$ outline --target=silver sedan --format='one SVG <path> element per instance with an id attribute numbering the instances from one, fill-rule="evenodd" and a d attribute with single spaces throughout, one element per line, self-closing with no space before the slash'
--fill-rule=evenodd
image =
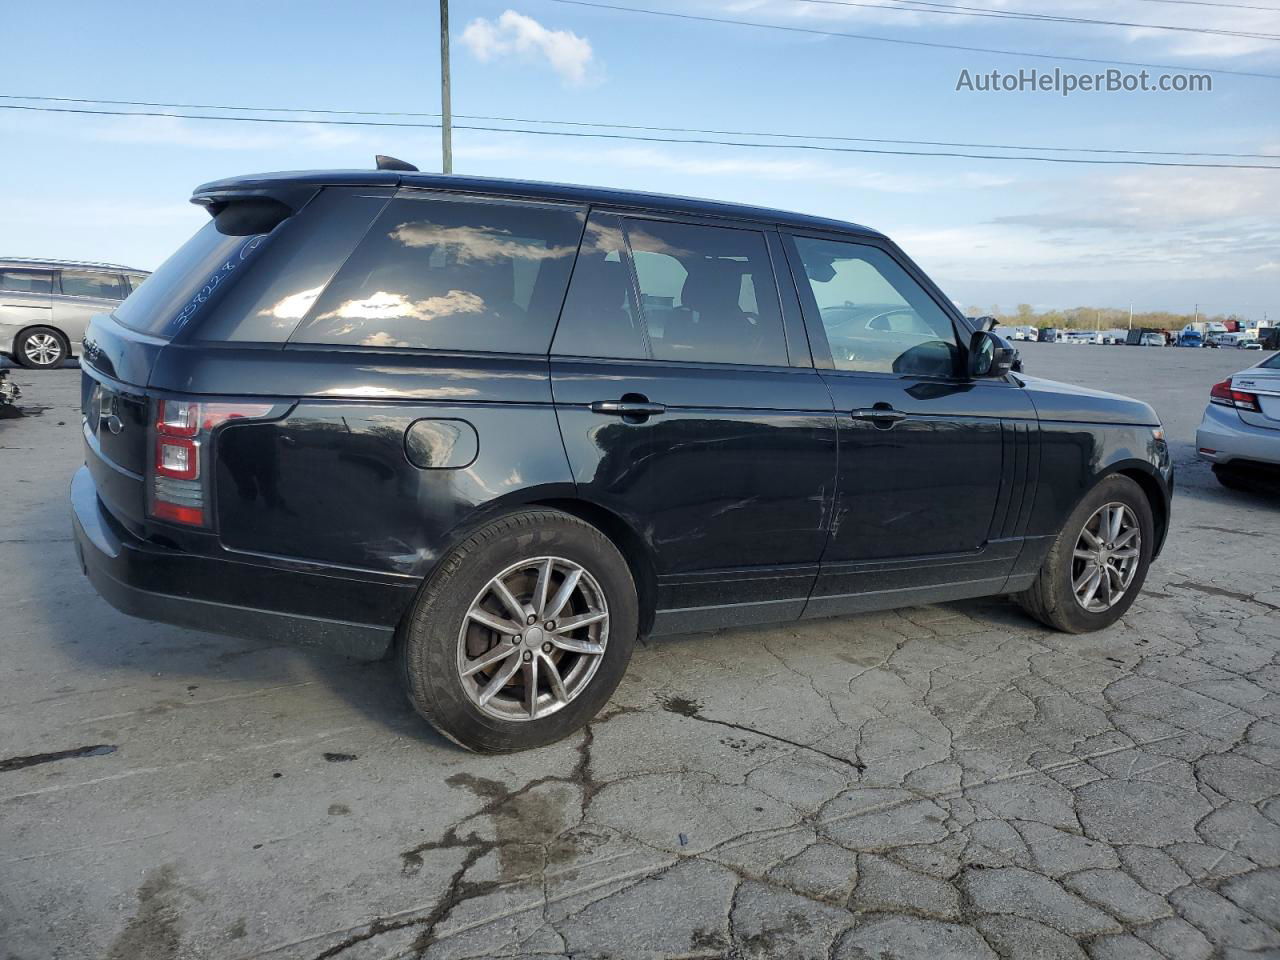
<path id="1" fill-rule="evenodd" d="M 1213 471 L 1221 483 L 1232 488 L 1249 485 L 1249 481 L 1261 475 L 1280 477 L 1280 352 L 1214 386 L 1197 433 L 1196 448 L 1199 457 L 1213 464 Z"/>

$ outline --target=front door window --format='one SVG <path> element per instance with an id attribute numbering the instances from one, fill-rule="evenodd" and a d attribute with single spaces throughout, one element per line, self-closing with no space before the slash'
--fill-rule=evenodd
<path id="1" fill-rule="evenodd" d="M 835 370 L 922 376 L 951 377 L 957 372 L 960 355 L 952 320 L 906 271 L 882 250 L 869 245 L 798 236 L 795 246 L 830 346 Z"/>

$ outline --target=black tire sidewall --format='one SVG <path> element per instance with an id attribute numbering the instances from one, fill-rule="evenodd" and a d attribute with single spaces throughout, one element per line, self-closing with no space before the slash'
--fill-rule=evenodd
<path id="1" fill-rule="evenodd" d="M 485 752 L 503 752 L 527 749 L 556 742 L 584 726 L 607 702 L 627 669 L 639 627 L 638 601 L 631 571 L 619 551 L 601 532 L 577 518 L 557 511 L 538 510 L 509 515 L 494 521 L 455 548 L 424 587 L 402 637 L 400 653 L 402 675 L 412 704 L 440 731 L 464 747 Z M 544 718 L 532 721 L 503 721 L 483 713 L 469 700 L 457 671 L 456 656 L 459 629 L 470 604 L 493 576 L 521 560 L 547 555 L 558 556 L 582 565 L 596 580 L 604 594 L 610 614 L 609 632 L 604 657 L 588 687 L 566 706 Z"/>
<path id="2" fill-rule="evenodd" d="M 15 358 L 20 365 L 28 369 L 45 370 L 59 368 L 67 359 L 70 353 L 69 347 L 66 339 L 58 330 L 47 327 L 35 327 L 25 331 L 18 337 L 14 352 Z M 38 334 L 50 334 L 56 339 L 59 345 L 61 352 L 57 360 L 52 363 L 46 364 L 38 363 L 31 360 L 26 356 L 25 348 L 28 340 Z"/>
<path id="3" fill-rule="evenodd" d="M 1136 482 L 1124 476 L 1114 475 L 1103 480 L 1079 503 L 1065 524 L 1054 551 L 1053 587 L 1058 599 L 1057 608 L 1066 629 L 1078 633 L 1092 632 L 1112 625 L 1124 615 L 1142 590 L 1150 566 L 1155 535 L 1153 513 L 1146 495 Z M 1076 599 L 1073 588 L 1072 567 L 1075 545 L 1085 524 L 1100 507 L 1111 502 L 1120 502 L 1131 509 L 1138 521 L 1141 534 L 1139 568 L 1124 597 L 1107 611 L 1092 612 L 1083 608 Z"/>

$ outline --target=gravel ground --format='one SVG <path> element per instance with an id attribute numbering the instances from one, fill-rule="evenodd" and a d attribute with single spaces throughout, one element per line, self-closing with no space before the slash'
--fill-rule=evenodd
<path id="1" fill-rule="evenodd" d="M 1280 664 L 1280 501 L 1223 490 L 1192 456 L 1193 434 L 1212 382 L 1258 359 L 1257 353 L 1025 344 L 1028 372 L 1133 394 L 1153 403 L 1166 422 L 1179 471 L 1171 540 L 1128 617 L 1104 633 L 1076 638 L 1042 630 L 1002 598 L 779 627 L 697 634 L 644 644 L 612 703 L 582 736 L 540 751 L 492 759 L 466 754 L 440 739 L 409 710 L 389 668 L 130 620 L 106 606 L 78 573 L 68 532 L 65 486 L 80 458 L 77 371 L 10 375 L 28 415 L 0 421 L 0 957 L 134 959 L 477 957 L 1192 958 L 1280 955 Z M 28 766 L 3 761 L 64 751 L 84 753 Z"/>

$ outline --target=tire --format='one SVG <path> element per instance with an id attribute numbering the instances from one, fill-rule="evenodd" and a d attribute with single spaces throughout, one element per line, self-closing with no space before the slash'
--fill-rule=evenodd
<path id="1" fill-rule="evenodd" d="M 1123 616 L 1140 592 L 1148 572 L 1154 540 L 1154 521 L 1150 503 L 1136 482 L 1124 476 L 1112 475 L 1100 482 L 1071 513 L 1045 559 L 1032 586 L 1014 597 L 1028 614 L 1046 625 L 1067 633 L 1087 633 L 1110 626 Z M 1128 530 L 1136 528 L 1138 541 L 1133 568 L 1127 566 L 1128 558 L 1109 561 L 1127 571 L 1123 577 L 1114 577 L 1099 570 L 1100 582 L 1091 604 L 1102 603 L 1102 577 L 1109 589 L 1121 579 L 1127 580 L 1117 599 L 1101 610 L 1086 608 L 1074 588 L 1074 581 L 1085 576 L 1092 561 L 1080 559 L 1077 567 L 1076 549 L 1079 541 L 1089 547 L 1084 532 L 1087 524 L 1092 528 L 1102 508 L 1124 507 L 1131 521 L 1120 538 L 1128 537 Z M 1128 546 L 1117 549 L 1117 554 L 1128 553 Z M 1084 580 L 1085 593 L 1090 581 Z"/>
<path id="2" fill-rule="evenodd" d="M 1239 471 L 1220 464 L 1214 464 L 1211 469 L 1215 477 L 1221 485 L 1233 491 L 1248 492 L 1253 491 L 1253 485 Z"/>
<path id="3" fill-rule="evenodd" d="M 21 333 L 15 342 L 14 357 L 23 366 L 29 369 L 52 369 L 60 366 L 66 359 L 70 351 L 65 337 L 58 331 L 49 327 L 34 327 Z"/>
<path id="4" fill-rule="evenodd" d="M 396 650 L 403 682 L 412 706 L 447 738 L 470 750 L 494 753 L 529 749 L 559 741 L 585 726 L 607 702 L 626 671 L 637 636 L 639 617 L 637 592 L 629 566 L 615 545 L 596 528 L 568 513 L 540 508 L 509 514 L 487 524 L 450 552 L 422 588 Z M 608 617 L 565 632 L 548 632 L 546 615 L 579 621 L 597 616 L 602 610 Z M 575 568 L 579 570 L 564 610 L 576 611 L 568 617 L 553 608 Z M 539 587 L 550 560 L 546 603 L 538 603 Z M 510 604 L 515 602 L 527 616 L 520 634 Z M 530 719 L 528 686 L 532 668 L 536 695 Z M 511 597 L 504 601 L 493 584 L 500 579 Z M 486 703 L 479 702 L 495 683 L 497 691 Z M 540 613 L 534 624 L 528 624 L 530 607 Z M 558 691 L 551 685 L 552 673 L 561 681 Z M 476 667 L 492 653 L 491 666 Z M 479 670 L 467 678 L 464 669 Z"/>
<path id="5" fill-rule="evenodd" d="M 1258 495 L 1280 495 L 1280 468 L 1249 464 L 1241 465 L 1235 462 L 1226 464 L 1213 464 L 1212 469 L 1219 483 L 1226 488 L 1234 491 Z"/>

